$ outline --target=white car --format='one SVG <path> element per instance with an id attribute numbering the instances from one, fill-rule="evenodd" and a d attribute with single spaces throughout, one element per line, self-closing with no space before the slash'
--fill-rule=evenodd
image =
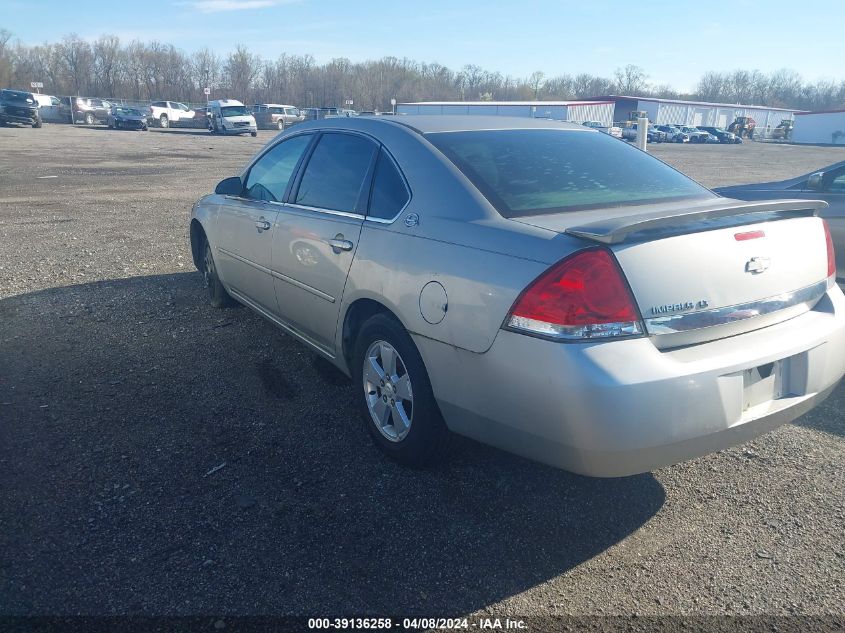
<path id="1" fill-rule="evenodd" d="M 598 121 L 584 121 L 582 125 L 605 133 L 616 138 L 622 138 L 623 135 L 622 128 L 617 126 L 607 126 Z"/>
<path id="2" fill-rule="evenodd" d="M 192 121 L 196 112 L 190 109 L 187 105 L 179 102 L 163 101 L 156 101 L 151 103 L 150 110 L 150 117 L 162 128 L 168 128 L 171 124 L 183 121 Z"/>

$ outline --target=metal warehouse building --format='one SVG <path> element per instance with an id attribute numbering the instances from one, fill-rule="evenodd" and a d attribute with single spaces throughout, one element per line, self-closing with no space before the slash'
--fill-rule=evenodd
<path id="1" fill-rule="evenodd" d="M 629 96 L 610 95 L 596 99 L 613 101 L 615 105 L 613 121 L 628 121 L 630 112 L 645 111 L 650 121 L 659 124 L 674 124 L 694 126 L 710 126 L 726 128 L 739 116 L 748 116 L 754 119 L 760 131 L 777 127 L 783 119 L 793 119 L 798 110 L 759 106 L 689 101 Z"/>
<path id="2" fill-rule="evenodd" d="M 405 103 L 397 104 L 396 109 L 397 114 L 466 115 L 493 115 L 551 119 L 579 123 L 586 121 L 597 121 L 605 125 L 612 124 L 614 113 L 614 103 L 610 100 L 593 100 L 589 101 L 502 101 L 430 102 Z"/>
<path id="3" fill-rule="evenodd" d="M 817 112 L 797 113 L 791 139 L 795 143 L 830 144 L 838 144 L 845 145 L 845 110 L 830 110 Z"/>

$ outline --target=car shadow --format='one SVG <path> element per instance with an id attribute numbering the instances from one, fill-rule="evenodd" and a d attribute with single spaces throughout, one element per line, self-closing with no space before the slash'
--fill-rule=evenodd
<path id="1" fill-rule="evenodd" d="M 146 131 L 167 134 L 171 133 L 192 136 L 198 136 L 211 137 L 217 135 L 212 135 L 207 128 L 177 128 L 173 127 L 165 128 L 161 128 L 150 125 Z M 120 129 L 116 130 L 109 128 L 107 124 L 89 126 L 84 124 L 78 124 L 77 127 L 91 130 L 112 132 L 120 131 L 131 132 L 140 130 L 130 129 Z"/>
<path id="2" fill-rule="evenodd" d="M 845 384 L 840 382 L 840 386 L 836 388 L 826 400 L 794 422 L 797 426 L 810 428 L 845 438 L 845 416 L 841 415 L 845 408 Z"/>
<path id="3" fill-rule="evenodd" d="M 247 309 L 215 310 L 207 305 L 198 273 L 179 273 L 55 288 L 0 300 L 0 450 L 6 494 L 0 565 L 6 580 L 2 610 L 8 614 L 328 614 L 467 614 L 531 589 L 608 550 L 649 521 L 664 504 L 665 491 L 652 475 L 604 480 L 579 477 L 458 438 L 445 462 L 426 469 L 405 469 L 378 454 L 354 410 L 354 392 L 342 374 Z"/>

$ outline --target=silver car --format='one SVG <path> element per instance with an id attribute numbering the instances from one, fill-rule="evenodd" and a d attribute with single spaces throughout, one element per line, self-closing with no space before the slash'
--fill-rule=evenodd
<path id="1" fill-rule="evenodd" d="M 743 202 L 721 198 L 648 154 L 582 126 L 551 121 L 497 117 L 345 117 L 304 123 L 274 138 L 237 177 L 227 179 L 194 206 L 190 227 L 193 260 L 205 279 L 212 306 L 244 303 L 350 374 L 372 438 L 384 452 L 406 464 L 424 464 L 440 454 L 451 431 L 566 469 L 593 476 L 619 476 L 647 471 L 743 442 L 805 413 L 830 393 L 845 372 L 845 298 L 835 282 L 834 254 L 827 226 L 817 215 L 825 203 L 808 200 Z"/>

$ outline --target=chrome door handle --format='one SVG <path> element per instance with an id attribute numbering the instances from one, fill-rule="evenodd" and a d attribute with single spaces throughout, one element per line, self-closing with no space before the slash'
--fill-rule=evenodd
<path id="1" fill-rule="evenodd" d="M 254 222 L 255 226 L 258 230 L 259 233 L 263 231 L 269 230 L 272 226 L 270 222 L 263 217 L 258 220 Z"/>
<path id="2" fill-rule="evenodd" d="M 336 238 L 328 240 L 328 243 L 336 254 L 342 251 L 351 251 L 353 248 L 353 243 L 348 240 Z"/>

